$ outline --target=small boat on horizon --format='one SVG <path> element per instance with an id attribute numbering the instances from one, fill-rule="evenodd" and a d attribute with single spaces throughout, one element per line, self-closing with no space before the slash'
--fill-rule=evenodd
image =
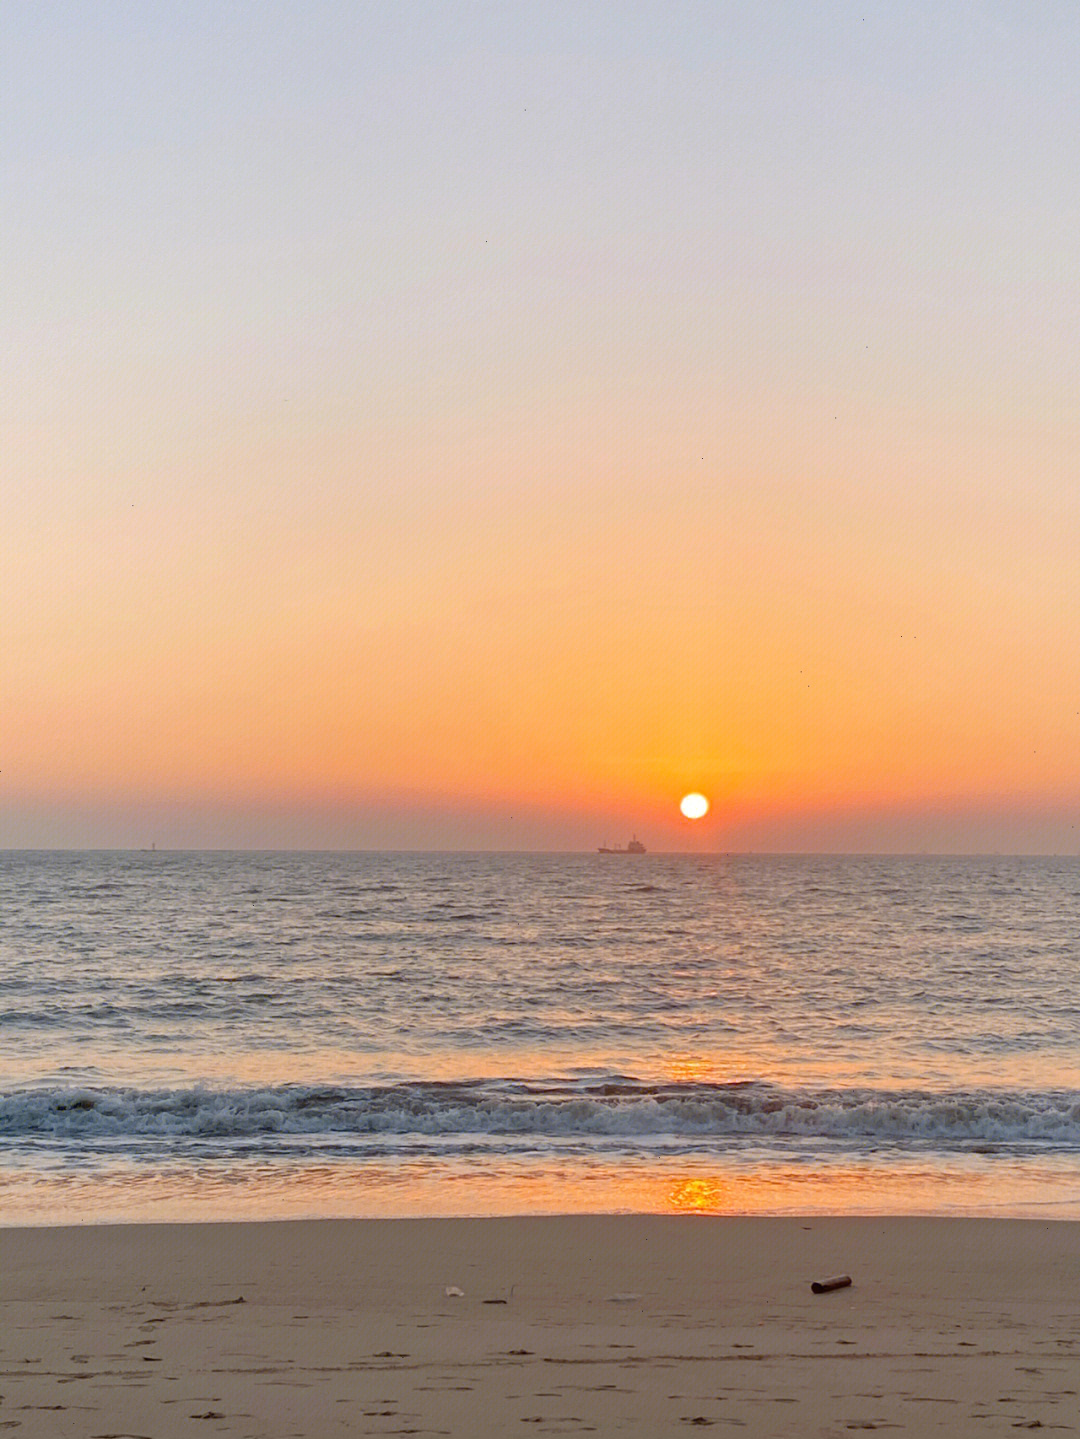
<path id="1" fill-rule="evenodd" d="M 625 848 L 619 847 L 607 847 L 603 846 L 599 847 L 598 852 L 602 854 L 642 854 L 646 853 L 646 847 L 639 841 L 635 835 Z"/>

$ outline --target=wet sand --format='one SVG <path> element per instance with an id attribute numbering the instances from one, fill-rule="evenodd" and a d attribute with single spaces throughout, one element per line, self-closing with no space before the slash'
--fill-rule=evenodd
<path id="1" fill-rule="evenodd" d="M 462 1439 L 531 1434 L 677 1435 L 708 1428 L 751 1436 L 844 1436 L 865 1431 L 960 1436 L 1080 1429 L 1080 1224 L 981 1219 L 576 1217 L 312 1222 L 0 1229 L 0 1432 L 24 1439 L 176 1439 L 180 1436 L 454 1435 Z M 853 1286 L 816 1297 L 811 1281 L 849 1273 Z"/>

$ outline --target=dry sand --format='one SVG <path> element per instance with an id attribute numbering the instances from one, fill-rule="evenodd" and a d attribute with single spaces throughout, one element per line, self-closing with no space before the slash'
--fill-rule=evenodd
<path id="1" fill-rule="evenodd" d="M 19 1439 L 172 1439 L 177 1436 L 455 1435 L 464 1439 L 555 1434 L 667 1436 L 708 1428 L 754 1436 L 838 1436 L 877 1429 L 911 1435 L 989 1436 L 1031 1429 L 1080 1433 L 1080 1224 L 999 1220 L 571 1217 L 461 1220 L 366 1220 L 217 1225 L 114 1226 L 0 1231 L 0 1433 Z M 814 1297 L 809 1283 L 837 1272 L 851 1273 L 853 1287 Z"/>

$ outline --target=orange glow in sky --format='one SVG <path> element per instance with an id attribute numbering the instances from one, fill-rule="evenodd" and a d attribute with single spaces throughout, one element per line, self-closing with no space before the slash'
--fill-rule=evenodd
<path id="1" fill-rule="evenodd" d="M 675 9 L 633 3 L 616 27 L 607 6 L 482 8 L 416 28 L 404 10 L 329 3 L 291 27 L 273 7 L 214 19 L 166 7 L 133 29 L 116 17 L 29 16 L 9 52 L 5 135 L 13 226 L 2 241 L 18 384 L 6 387 L 0 585 L 1 844 L 593 849 L 602 839 L 639 833 L 651 849 L 1066 849 L 1080 846 L 1080 685 L 1072 227 L 1080 183 L 1057 141 L 1071 81 L 1038 9 L 1013 14 L 1008 37 L 974 19 L 963 46 L 944 18 L 881 10 L 850 34 L 834 16 L 688 3 Z M 712 809 L 687 826 L 678 801 L 700 789 Z M 221 70 L 224 45 L 243 74 Z"/>

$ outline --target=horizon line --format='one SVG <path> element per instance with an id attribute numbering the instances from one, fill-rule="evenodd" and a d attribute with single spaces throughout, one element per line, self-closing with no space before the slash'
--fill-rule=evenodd
<path id="1" fill-rule="evenodd" d="M 156 846 L 24 846 L 0 845 L 0 853 L 7 854 L 274 854 L 405 855 L 594 856 L 605 852 L 598 849 L 520 849 L 308 847 Z M 644 855 L 628 852 L 636 860 L 652 857 L 735 858 L 740 857 L 950 859 L 975 858 L 1023 859 L 1080 858 L 1080 851 L 932 850 L 804 850 L 732 849 L 725 850 L 646 850 Z M 609 853 L 626 854 L 623 850 Z"/>

